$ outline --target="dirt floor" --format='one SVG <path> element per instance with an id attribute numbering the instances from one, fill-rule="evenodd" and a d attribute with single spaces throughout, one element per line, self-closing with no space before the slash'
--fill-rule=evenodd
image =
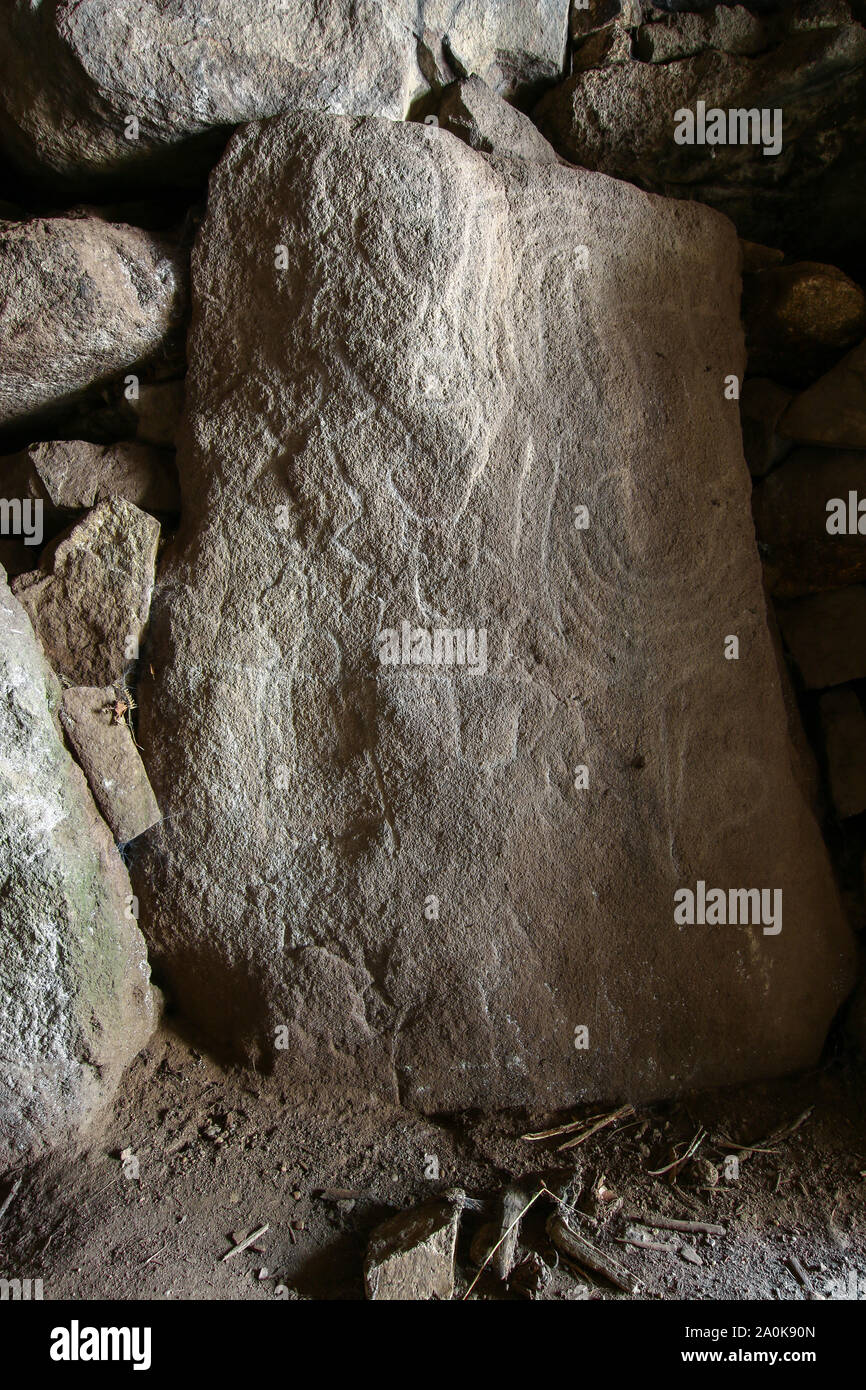
<path id="1" fill-rule="evenodd" d="M 593 1123 L 551 1140 L 527 1141 L 521 1134 L 578 1118 L 506 1114 L 427 1121 L 364 1095 L 287 1094 L 273 1081 L 242 1070 L 225 1070 L 171 1031 L 163 1030 L 136 1061 L 104 1130 L 78 1155 L 55 1156 L 25 1171 L 0 1221 L 0 1275 L 43 1279 L 44 1299 L 363 1299 L 363 1255 L 371 1228 L 396 1211 L 456 1187 L 468 1193 L 458 1249 L 458 1299 L 475 1278 L 479 1230 L 496 1212 L 497 1194 L 517 1181 L 528 1200 L 543 1182 L 576 1209 L 573 1222 L 595 1246 L 609 1253 L 641 1280 L 641 1299 L 866 1299 L 866 1121 L 862 1073 L 839 1057 L 804 1077 L 709 1094 L 629 1112 L 562 1153 L 556 1148 Z M 507 1288 L 487 1269 L 470 1296 L 488 1298 L 606 1299 L 627 1297 L 598 1275 L 589 1276 L 558 1256 L 545 1231 L 554 1200 L 543 1194 L 523 1219 L 519 1267 Z M 649 1227 L 640 1216 L 722 1226 L 724 1235 Z M 253 1246 L 224 1262 L 233 1244 L 267 1223 L 269 1229 Z M 665 1174 L 657 1172 L 684 1156 L 701 1135 L 694 1157 Z M 11 1191 L 9 1179 L 0 1188 L 0 1206 Z"/>

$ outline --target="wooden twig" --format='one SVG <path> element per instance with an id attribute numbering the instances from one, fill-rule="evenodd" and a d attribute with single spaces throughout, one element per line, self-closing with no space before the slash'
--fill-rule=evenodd
<path id="1" fill-rule="evenodd" d="M 221 1257 L 221 1262 L 225 1262 L 237 1254 L 244 1251 L 269 1230 L 269 1223 L 266 1223 L 251 1234 Z"/>
<path id="2" fill-rule="evenodd" d="M 685 1164 L 697 1151 L 705 1135 L 705 1131 L 700 1129 L 684 1154 L 680 1157 L 675 1159 L 669 1164 L 658 1170 L 647 1170 L 649 1176 L 660 1176 L 679 1168 Z"/>
<path id="3" fill-rule="evenodd" d="M 772 1153 L 778 1144 L 791 1137 L 809 1118 L 813 1112 L 815 1106 L 811 1106 L 804 1111 L 792 1122 L 775 1131 L 766 1139 L 751 1145 L 740 1145 L 725 1139 L 724 1144 L 717 1147 L 732 1149 L 746 1155 L 754 1153 Z"/>
<path id="4" fill-rule="evenodd" d="M 615 1237 L 616 1243 L 621 1243 L 631 1245 L 643 1249 L 647 1249 L 659 1251 L 667 1253 L 676 1253 L 677 1246 L 667 1243 L 641 1240 L 629 1237 Z"/>
<path id="5" fill-rule="evenodd" d="M 602 1118 L 579 1134 L 558 1146 L 558 1153 L 571 1148 L 580 1144 L 597 1132 L 629 1114 L 633 1113 L 633 1106 L 629 1104 Z"/>
<path id="6" fill-rule="evenodd" d="M 787 1258 L 787 1264 L 801 1285 L 808 1293 L 812 1293 L 812 1287 L 811 1282 L 796 1255 L 791 1254 Z"/>
<path id="7" fill-rule="evenodd" d="M 580 1127 L 602 1117 L 605 1112 L 601 1112 L 596 1115 L 577 1119 L 547 1130 L 527 1133 L 521 1136 L 521 1140 L 532 1142 L 558 1137 L 572 1132 Z"/>
<path id="8" fill-rule="evenodd" d="M 579 1265 L 601 1275 L 621 1290 L 633 1295 L 640 1289 L 640 1280 L 612 1256 L 602 1251 L 588 1241 L 569 1224 L 563 1212 L 555 1210 L 548 1219 L 546 1227 L 549 1237 L 562 1253 Z"/>
<path id="9" fill-rule="evenodd" d="M 543 1184 L 517 1215 L 509 1226 L 488 1253 L 463 1297 L 462 1301 L 466 1301 L 480 1278 L 484 1270 L 493 1258 L 499 1248 L 509 1235 L 512 1229 L 516 1227 L 533 1204 L 542 1194 L 553 1195 Z"/>

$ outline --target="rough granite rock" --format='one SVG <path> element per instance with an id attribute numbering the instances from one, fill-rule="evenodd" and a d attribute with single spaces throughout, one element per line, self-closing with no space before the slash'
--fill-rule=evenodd
<path id="1" fill-rule="evenodd" d="M 13 0 L 0 15 L 0 133 L 18 165 L 76 185 L 103 179 L 198 179 L 209 169 L 232 125 L 301 108 L 403 119 L 413 98 L 425 90 L 425 54 L 456 77 L 476 72 L 505 95 L 531 94 L 561 77 L 565 57 L 569 0 L 355 0 L 175 0 L 169 7 L 160 0 L 63 0 L 35 5 L 28 0 Z"/>
<path id="2" fill-rule="evenodd" d="M 160 820 L 160 812 L 127 721 L 128 709 L 124 692 L 110 687 L 72 687 L 64 690 L 58 716 L 105 820 L 119 844 L 125 844 L 141 835 Z"/>
<path id="3" fill-rule="evenodd" d="M 794 392 L 766 378 L 755 377 L 745 380 L 741 391 L 740 406 L 744 455 L 753 477 L 762 477 L 793 448 L 791 441 L 780 437 L 777 432 L 779 419 L 793 398 Z"/>
<path id="4" fill-rule="evenodd" d="M 32 1158 L 73 1136 L 111 1099 L 122 1070 L 146 1042 L 157 1020 L 143 940 L 131 912 L 131 889 L 125 867 L 51 716 L 61 694 L 24 613 L 0 574 L 0 800 L 0 879 L 3 883 L 0 974 L 0 1170 Z"/>
<path id="5" fill-rule="evenodd" d="M 838 817 L 843 819 L 866 812 L 866 716 L 854 689 L 844 687 L 827 692 L 820 698 L 820 714 L 825 740 L 828 774 L 833 801 Z"/>
<path id="6" fill-rule="evenodd" d="M 866 110 L 862 98 L 866 61 L 866 27 L 838 18 L 829 28 L 816 16 L 811 22 L 781 15 L 775 39 L 757 56 L 740 56 L 707 48 L 696 56 L 656 64 L 633 58 L 613 62 L 601 52 L 583 72 L 583 47 L 572 75 L 542 98 L 533 115 L 541 130 L 561 155 L 572 162 L 630 180 L 661 193 L 703 201 L 732 217 L 741 235 L 753 241 L 784 246 L 789 254 L 844 265 L 862 262 L 862 228 L 866 212 Z M 699 100 L 708 108 L 782 111 L 782 149 L 770 157 L 754 144 L 677 144 L 674 138 L 676 111 L 696 108 Z"/>
<path id="7" fill-rule="evenodd" d="M 866 581 L 866 517 L 852 517 L 851 492 L 866 500 L 866 452 L 797 447 L 753 492 L 753 511 L 769 587 L 775 596 L 795 597 Z M 828 514 L 827 502 L 843 503 L 847 532 L 827 532 L 828 519 L 834 525 L 841 511 L 838 505 Z M 857 531 L 858 521 L 862 521 L 864 534 Z M 853 533 L 849 533 L 852 519 L 854 523 Z"/>
<path id="8" fill-rule="evenodd" d="M 31 416 L 72 402 L 86 387 L 155 353 L 164 345 L 186 310 L 186 278 L 183 264 L 170 245 L 142 229 L 90 219 L 51 218 L 18 223 L 0 222 L 0 337 L 4 344 L 0 373 L 0 425 L 22 424 Z"/>
<path id="9" fill-rule="evenodd" d="M 17 577 L 12 589 L 26 610 L 55 672 L 73 685 L 109 685 L 121 679 L 128 664 L 138 658 L 138 648 L 149 614 L 160 528 L 157 520 L 121 498 L 100 503 L 82 520 L 43 552 L 38 570 Z"/>
<path id="10" fill-rule="evenodd" d="M 740 238 L 740 244 L 742 255 L 742 272 L 744 277 L 749 274 L 754 274 L 784 264 L 785 258 L 785 253 L 777 248 L 767 246 Z"/>
<path id="11" fill-rule="evenodd" d="M 406 1212 L 400 1213 L 376 1228 L 369 1241 L 364 1270 L 366 1292 L 368 1299 L 382 1301 L 410 1301 L 451 1300 L 454 1289 L 454 1259 L 461 1207 L 446 1201 L 432 1201 Z"/>
<path id="12" fill-rule="evenodd" d="M 744 56 L 755 56 L 768 46 L 768 26 L 742 5 L 718 5 L 705 14 L 686 14 L 673 21 L 666 17 L 663 21 L 639 25 L 635 35 L 635 51 L 641 61 L 660 63 L 696 56 L 709 49 Z"/>
<path id="13" fill-rule="evenodd" d="M 180 448 L 183 528 L 161 565 L 137 735 L 165 820 L 142 844 L 136 878 L 152 942 L 181 1006 L 222 1046 L 357 1080 L 421 1109 L 572 1104 L 591 1097 L 658 1095 L 790 1070 L 814 1059 L 849 981 L 849 941 L 820 834 L 797 789 L 765 608 L 736 403 L 724 399 L 725 375 L 743 373 L 737 238 L 728 222 L 697 204 L 658 200 L 615 180 L 562 166 L 484 156 L 435 126 L 302 114 L 238 132 L 214 175 L 196 254 L 186 420 Z M 673 894 L 698 882 L 784 890 L 784 931 L 676 925 Z M 402 653 L 403 622 L 423 659 L 438 628 L 439 664 L 384 664 Z M 724 659 L 726 634 L 739 636 L 739 661 Z"/>
<path id="14" fill-rule="evenodd" d="M 505 103 L 476 75 L 453 84 L 445 90 L 439 109 L 439 124 L 478 151 L 499 155 L 524 158 L 543 163 L 558 163 L 557 154 L 526 115 Z"/>
<path id="15" fill-rule="evenodd" d="M 799 262 L 744 277 L 743 310 L 749 371 L 757 376 L 765 375 L 803 387 L 834 365 L 845 352 L 861 340 L 866 332 L 866 296 L 859 286 L 835 267 L 808 262 Z"/>
<path id="16" fill-rule="evenodd" d="M 777 604 L 777 612 L 782 633 L 806 686 L 811 689 L 822 689 L 866 677 L 866 587 L 855 585 L 848 588 L 816 594 Z"/>
<path id="17" fill-rule="evenodd" d="M 173 513 L 180 510 L 180 496 L 173 450 L 155 448 L 143 443 L 122 443 L 102 445 L 80 440 L 64 440 L 32 444 L 25 451 L 0 459 L 0 483 L 6 496 L 41 498 L 49 519 L 68 526 L 71 512 L 86 510 L 112 498 L 122 498 L 145 510 L 158 513 Z"/>
<path id="18" fill-rule="evenodd" d="M 862 342 L 825 375 L 798 396 L 779 420 L 779 433 L 799 442 L 840 448 L 866 449 L 866 342 Z"/>

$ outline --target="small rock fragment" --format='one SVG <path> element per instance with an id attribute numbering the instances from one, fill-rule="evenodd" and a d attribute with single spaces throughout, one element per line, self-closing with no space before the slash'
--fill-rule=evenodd
<path id="1" fill-rule="evenodd" d="M 454 1256 L 461 1209 L 459 1205 L 434 1201 L 397 1215 L 376 1229 L 370 1239 L 365 1264 L 365 1283 L 368 1298 L 372 1300 L 451 1300 L 454 1287 Z"/>
<path id="2" fill-rule="evenodd" d="M 28 417 L 73 401 L 79 393 L 112 373 L 133 365 L 161 348 L 182 317 L 186 303 L 185 269 L 172 246 L 140 228 L 107 223 L 95 218 L 72 219 L 58 218 L 0 223 L 0 326 L 4 343 L 4 367 L 0 385 L 0 425 L 22 424 Z"/>
<path id="3" fill-rule="evenodd" d="M 539 1299 L 544 1297 L 550 1287 L 553 1277 L 551 1269 L 537 1252 L 531 1252 L 518 1263 L 510 1281 L 510 1288 L 524 1297 L 531 1299 Z"/>
<path id="4" fill-rule="evenodd" d="M 719 1180 L 719 1170 L 713 1162 L 705 1158 L 698 1157 L 691 1162 L 689 1169 L 689 1176 L 695 1184 L 707 1187 L 717 1187 Z"/>
<path id="5" fill-rule="evenodd" d="M 29 495 L 44 498 L 54 515 L 85 510 L 112 498 L 123 498 L 148 512 L 172 513 L 180 510 L 180 498 L 173 452 L 138 443 L 97 444 L 81 440 L 63 440 L 34 444 L 4 462 L 19 485 L 28 487 Z"/>
<path id="6" fill-rule="evenodd" d="M 439 124 L 476 150 L 502 157 L 524 158 L 539 163 L 557 163 L 558 157 L 552 147 L 536 128 L 528 116 L 500 100 L 478 76 L 472 76 L 451 85 L 444 93 L 439 112 Z"/>
<path id="7" fill-rule="evenodd" d="M 836 363 L 841 354 L 861 340 L 866 329 L 866 296 L 857 284 L 836 267 L 811 262 L 799 262 L 744 277 L 743 310 L 749 371 L 758 376 L 769 376 L 805 386 Z"/>

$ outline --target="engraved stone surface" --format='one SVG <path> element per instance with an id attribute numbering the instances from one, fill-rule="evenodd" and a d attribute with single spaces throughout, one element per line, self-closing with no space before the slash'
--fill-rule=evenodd
<path id="1" fill-rule="evenodd" d="M 145 837 L 137 874 L 143 922 L 180 1005 L 217 1045 L 385 1090 L 419 1109 L 568 1104 L 590 1098 L 654 1096 L 786 1071 L 814 1060 L 851 978 L 851 946 L 819 832 L 794 781 L 784 708 L 768 629 L 736 403 L 724 399 L 724 376 L 744 370 L 736 235 L 724 217 L 693 203 L 664 201 L 594 172 L 483 155 L 436 127 L 302 113 L 238 132 L 214 175 L 196 251 L 187 412 L 179 446 L 184 523 L 159 572 L 138 737 L 165 822 Z M 759 924 L 677 926 L 673 894 L 702 880 L 712 887 L 782 891 L 783 930 L 770 936 Z M 739 660 L 724 659 L 727 635 L 739 636 Z"/>

